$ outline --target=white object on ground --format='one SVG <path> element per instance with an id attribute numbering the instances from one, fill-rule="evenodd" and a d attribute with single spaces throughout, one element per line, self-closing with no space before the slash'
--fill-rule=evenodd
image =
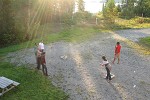
<path id="1" fill-rule="evenodd" d="M 135 88 L 137 86 L 135 85 L 132 87 Z"/>
<path id="2" fill-rule="evenodd" d="M 110 73 L 112 79 L 113 78 L 116 76 L 114 74 Z M 107 74 L 107 72 L 105 76 L 106 78 Z"/>
<path id="3" fill-rule="evenodd" d="M 67 58 L 67 56 L 65 54 L 64 56 L 60 56 L 61 59 L 66 60 Z"/>

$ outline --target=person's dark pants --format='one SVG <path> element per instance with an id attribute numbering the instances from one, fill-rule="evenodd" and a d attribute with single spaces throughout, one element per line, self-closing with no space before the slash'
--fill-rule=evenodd
<path id="1" fill-rule="evenodd" d="M 44 52 L 44 49 L 41 49 L 41 52 Z"/>
<path id="2" fill-rule="evenodd" d="M 39 71 L 41 64 L 41 57 L 37 57 L 37 68 Z"/>
<path id="3" fill-rule="evenodd" d="M 46 65 L 42 64 L 42 70 L 44 75 L 48 76 L 47 71 L 47 69 Z"/>
<path id="4" fill-rule="evenodd" d="M 111 79 L 111 77 L 109 68 L 105 67 L 107 72 L 107 74 L 106 79 L 112 80 Z"/>

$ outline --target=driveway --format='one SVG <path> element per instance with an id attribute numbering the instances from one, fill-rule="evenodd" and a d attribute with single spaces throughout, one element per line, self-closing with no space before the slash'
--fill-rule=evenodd
<path id="1" fill-rule="evenodd" d="M 93 38 L 87 41 L 80 43 L 76 43 L 58 42 L 46 45 L 46 58 L 48 70 L 49 77 L 51 78 L 52 82 L 55 86 L 59 87 L 66 92 L 70 96 L 68 100 L 149 100 L 150 96 L 150 55 L 145 55 L 141 53 L 129 43 L 137 45 L 136 42 L 139 38 L 144 37 L 150 36 L 150 29 L 131 29 L 129 30 L 122 30 L 114 32 L 106 33 L 101 33 Z M 115 45 L 118 40 L 122 44 L 121 56 L 121 60 L 120 64 L 112 64 L 112 73 L 116 76 L 110 84 L 103 78 L 105 73 L 105 68 L 101 67 L 100 64 L 102 60 L 101 58 L 104 54 L 110 63 L 113 59 Z M 18 65 L 27 64 L 36 68 L 34 52 L 32 47 L 31 49 L 22 50 L 17 52 L 11 53 L 7 55 L 7 61 L 14 63 Z"/>

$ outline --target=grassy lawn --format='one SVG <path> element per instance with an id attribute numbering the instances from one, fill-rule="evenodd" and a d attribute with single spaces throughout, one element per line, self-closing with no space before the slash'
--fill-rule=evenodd
<path id="1" fill-rule="evenodd" d="M 42 39 L 44 42 L 44 44 L 53 43 L 53 42 L 62 41 L 62 40 L 68 42 L 80 42 L 89 38 L 102 31 L 98 29 L 96 29 L 94 28 L 90 26 L 91 27 L 76 27 L 63 29 L 62 31 L 55 33 L 49 33 L 43 32 L 44 34 L 42 38 L 42 33 L 41 35 L 39 31 L 39 38 L 35 39 L 34 40 L 22 43 L 21 44 L 13 45 L 3 48 L 0 49 L 0 56 L 3 56 L 10 52 L 12 52 L 23 49 L 33 47 L 35 43 L 39 43 Z M 44 27 L 48 27 L 47 25 Z"/>
<path id="2" fill-rule="evenodd" d="M 22 66 L 18 67 L 15 67 L 15 66 L 8 63 L 3 63 L 5 62 L 1 63 L 0 64 L 0 76 L 4 76 L 20 83 L 20 85 L 6 93 L 1 97 L 0 96 L 0 100 L 2 99 L 3 100 L 67 100 L 68 97 L 64 92 L 57 88 L 52 85 L 48 78 L 44 76 L 36 70 L 28 69 Z"/>
<path id="3" fill-rule="evenodd" d="M 140 44 L 148 48 L 150 48 L 150 37 L 144 37 L 146 38 L 141 38 L 139 42 Z"/>

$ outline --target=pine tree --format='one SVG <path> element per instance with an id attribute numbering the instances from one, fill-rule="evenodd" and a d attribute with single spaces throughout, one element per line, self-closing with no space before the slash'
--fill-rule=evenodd
<path id="1" fill-rule="evenodd" d="M 135 11 L 134 13 L 136 0 L 123 0 L 123 5 L 122 9 L 121 16 L 128 19 L 131 18 L 135 17 Z"/>
<path id="2" fill-rule="evenodd" d="M 106 2 L 103 12 L 103 16 L 108 19 L 110 19 L 110 21 L 114 22 L 115 18 L 117 15 L 117 10 L 116 9 L 114 0 L 108 0 L 108 2 Z"/>
<path id="3" fill-rule="evenodd" d="M 146 17 L 150 17 L 150 0 L 141 0 L 137 1 L 137 4 L 135 12 L 138 16 Z"/>
<path id="4" fill-rule="evenodd" d="M 78 2 L 78 11 L 80 12 L 84 12 L 85 8 L 84 7 L 84 1 L 82 0 L 78 0 L 77 4 Z"/>

